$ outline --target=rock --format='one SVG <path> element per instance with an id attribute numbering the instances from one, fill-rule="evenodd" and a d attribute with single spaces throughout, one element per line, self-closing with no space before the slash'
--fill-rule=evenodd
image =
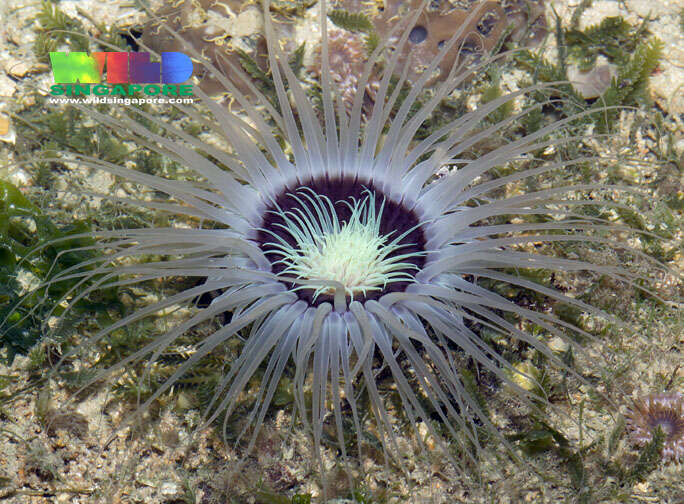
<path id="1" fill-rule="evenodd" d="M 651 77 L 651 88 L 656 100 L 663 108 L 673 114 L 684 114 L 684 86 L 682 79 L 681 71 L 673 71 L 671 72 L 662 72 Z"/>
<path id="2" fill-rule="evenodd" d="M 10 128 L 10 123 L 9 119 L 2 117 L 0 117 L 0 137 L 7 134 L 9 132 Z"/>
<path id="3" fill-rule="evenodd" d="M 579 29 L 583 30 L 590 26 L 598 24 L 604 19 L 608 17 L 625 16 L 625 12 L 618 2 L 598 1 L 600 2 L 593 2 L 592 6 L 584 11 L 580 20 Z"/>
<path id="4" fill-rule="evenodd" d="M 613 79 L 617 74 L 617 66 L 606 62 L 604 63 L 597 63 L 594 68 L 587 72 L 582 72 L 577 65 L 570 65 L 568 68 L 568 79 L 571 81 L 574 88 L 584 99 L 596 98 L 602 95 L 610 86 Z"/>
<path id="5" fill-rule="evenodd" d="M 682 5 L 680 0 L 660 0 L 656 1 L 648 0 L 629 0 L 625 2 L 628 9 L 643 18 L 650 17 L 651 19 L 665 15 L 673 15 L 678 13 L 682 6 Z"/>
<path id="6" fill-rule="evenodd" d="M 16 85 L 14 81 L 4 74 L 0 74 L 0 97 L 9 97 L 13 95 L 16 89 Z"/>
<path id="7" fill-rule="evenodd" d="M 16 133 L 9 118 L 0 115 L 0 141 L 7 143 L 14 144 L 16 143 Z"/>
<path id="8" fill-rule="evenodd" d="M 22 78 L 28 74 L 31 70 L 31 64 L 25 61 L 13 57 L 9 57 L 5 63 L 5 71 L 10 75 L 18 78 Z"/>
<path id="9" fill-rule="evenodd" d="M 673 114 L 684 114 L 684 34 L 678 25 L 679 16 L 664 16 L 656 21 L 649 23 L 649 30 L 664 43 L 663 57 L 655 73 L 651 76 L 650 85 L 654 97 L 664 109 Z"/>
<path id="10" fill-rule="evenodd" d="M 177 483 L 170 481 L 163 481 L 160 486 L 160 493 L 165 496 L 176 496 L 179 492 L 179 488 Z"/>

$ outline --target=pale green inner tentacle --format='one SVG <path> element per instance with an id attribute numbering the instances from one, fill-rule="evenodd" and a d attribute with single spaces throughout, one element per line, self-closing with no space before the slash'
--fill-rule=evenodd
<path id="1" fill-rule="evenodd" d="M 413 228 L 392 239 L 394 231 L 383 235 L 380 230 L 385 200 L 377 208 L 375 192 L 366 189 L 361 200 L 353 198 L 336 203 L 346 205 L 352 212 L 347 222 L 340 222 L 334 204 L 327 196 L 318 194 L 309 188 L 303 187 L 290 196 L 298 202 L 298 207 L 287 211 L 278 208 L 272 212 L 282 217 L 284 223 L 274 225 L 285 231 L 295 240 L 292 244 L 271 231 L 265 230 L 278 241 L 265 244 L 271 248 L 267 251 L 282 258 L 275 262 L 286 266 L 281 274 L 314 281 L 335 281 L 344 286 L 345 295 L 353 299 L 360 294 L 364 296 L 369 292 L 384 290 L 390 283 L 413 281 L 414 277 L 409 271 L 418 269 L 415 265 L 405 260 L 425 254 L 421 252 L 392 255 L 396 251 L 411 245 L 402 241 Z M 293 290 L 315 289 L 314 299 L 322 294 L 334 295 L 335 287 L 328 285 L 300 285 Z"/>

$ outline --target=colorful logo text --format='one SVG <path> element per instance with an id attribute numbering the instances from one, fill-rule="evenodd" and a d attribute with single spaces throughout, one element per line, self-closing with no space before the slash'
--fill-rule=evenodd
<path id="1" fill-rule="evenodd" d="M 111 84 L 132 83 L 159 83 L 172 84 L 184 82 L 191 77 L 193 70 L 192 60 L 186 55 L 178 52 L 167 52 L 161 53 L 161 62 L 150 62 L 150 53 L 144 52 L 95 52 L 90 54 L 83 52 L 50 52 L 53 75 L 56 83 L 103 83 L 103 73 L 106 67 L 106 82 Z"/>

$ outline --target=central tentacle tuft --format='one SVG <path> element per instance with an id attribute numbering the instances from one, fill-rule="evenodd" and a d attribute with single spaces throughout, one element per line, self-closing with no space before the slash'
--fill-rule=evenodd
<path id="1" fill-rule="evenodd" d="M 414 211 L 387 199 L 381 192 L 356 181 L 340 181 L 313 181 L 294 190 L 284 190 L 265 214 L 259 237 L 260 246 L 271 262 L 273 271 L 280 276 L 289 288 L 312 305 L 331 300 L 339 289 L 344 288 L 344 294 L 350 301 L 357 300 L 375 299 L 388 292 L 402 290 L 414 280 L 414 275 L 424 265 L 425 239 L 418 218 Z"/>

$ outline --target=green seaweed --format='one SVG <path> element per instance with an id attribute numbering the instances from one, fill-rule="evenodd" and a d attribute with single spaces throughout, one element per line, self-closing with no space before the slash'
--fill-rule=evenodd
<path id="1" fill-rule="evenodd" d="M 26 355 L 42 336 L 42 327 L 50 313 L 59 317 L 63 309 L 58 306 L 58 301 L 76 283 L 75 279 L 55 283 L 47 287 L 39 288 L 26 294 L 19 280 L 21 275 L 31 275 L 40 283 L 48 282 L 58 274 L 71 267 L 79 265 L 97 256 L 95 250 L 78 250 L 94 246 L 94 239 L 77 236 L 90 231 L 90 222 L 79 220 L 65 226 L 58 226 L 51 221 L 14 186 L 0 179 L 0 323 L 4 323 L 0 335 L 0 347 L 6 350 L 5 360 L 11 363 L 17 354 Z M 95 296 L 88 296 L 75 305 L 74 315 L 82 314 L 89 310 L 100 309 L 118 305 L 116 291 L 104 289 Z"/>
<path id="2" fill-rule="evenodd" d="M 481 97 L 481 103 L 485 104 L 501 97 L 503 94 L 501 90 L 501 76 L 500 71 L 496 66 L 492 66 L 488 71 L 488 76 L 490 80 L 490 84 L 483 90 Z M 502 121 L 511 115 L 513 109 L 513 105 L 511 101 L 507 101 L 487 116 L 486 120 L 493 124 Z"/>
<path id="3" fill-rule="evenodd" d="M 619 65 L 617 78 L 603 96 L 606 105 L 637 105 L 650 103 L 648 92 L 649 77 L 656 68 L 663 55 L 663 42 L 656 38 L 637 44 L 631 56 L 623 60 Z"/>
<path id="4" fill-rule="evenodd" d="M 88 51 L 90 45 L 88 36 L 81 22 L 64 14 L 55 3 L 48 1 L 42 1 L 41 8 L 35 19 L 39 22 L 40 26 L 38 33 L 33 46 L 34 52 L 39 61 L 47 63 L 50 52 L 56 50 L 61 44 L 67 44 L 70 51 Z"/>
<path id="5" fill-rule="evenodd" d="M 122 140 L 110 129 L 100 124 L 90 124 L 81 110 L 72 107 L 62 108 L 47 105 L 44 98 L 39 97 L 35 106 L 16 116 L 17 120 L 17 129 L 27 140 L 23 146 L 24 149 L 32 151 L 39 150 L 42 158 L 53 158 L 58 151 L 65 150 L 77 152 L 87 155 L 95 156 L 114 163 L 122 163 L 130 154 L 130 150 Z M 48 185 L 52 178 L 46 173 L 47 167 L 39 165 L 43 172 L 40 177 L 41 185 Z M 53 161 L 49 164 L 54 168 L 61 164 Z"/>
<path id="6" fill-rule="evenodd" d="M 643 447 L 639 456 L 635 464 L 628 470 L 624 476 L 623 481 L 628 484 L 633 484 L 645 481 L 649 474 L 656 469 L 661 459 L 661 455 L 666 435 L 659 425 L 653 434 L 652 440 L 647 445 Z"/>
<path id="7" fill-rule="evenodd" d="M 656 37 L 648 39 L 647 20 L 637 26 L 631 25 L 620 16 L 606 18 L 598 24 L 580 30 L 575 22 L 568 28 L 564 27 L 558 17 L 556 21 L 556 41 L 559 48 L 557 61 L 552 62 L 530 50 L 519 51 L 513 56 L 516 64 L 530 73 L 533 82 L 559 83 L 554 90 L 534 94 L 537 101 L 547 100 L 555 95 L 561 94 L 564 98 L 561 106 L 557 108 L 566 118 L 584 110 L 595 110 L 597 114 L 589 114 L 580 120 L 578 126 L 595 123 L 602 132 L 611 130 L 618 113 L 617 109 L 605 110 L 606 107 L 617 107 L 638 106 L 650 103 L 648 92 L 649 77 L 657 67 L 662 56 L 663 44 Z M 588 70 L 594 66 L 599 55 L 603 55 L 611 63 L 617 65 L 617 76 L 598 100 L 586 100 L 576 92 L 572 86 L 561 83 L 568 80 L 567 70 L 569 63 L 577 63 L 582 70 Z M 527 132 L 533 131 L 540 126 L 536 117 Z"/>
<path id="8" fill-rule="evenodd" d="M 576 493 L 576 498 L 573 502 L 583 503 L 625 501 L 630 498 L 634 485 L 645 480 L 659 465 L 665 435 L 659 426 L 653 434 L 653 439 L 639 450 L 639 455 L 634 461 L 624 451 L 619 449 L 619 443 L 625 432 L 624 417 L 619 417 L 611 430 L 607 434 L 598 436 L 592 441 L 585 444 L 582 439 L 583 428 L 582 409 L 580 408 L 579 426 L 580 430 L 580 438 L 577 444 L 572 442 L 561 432 L 537 417 L 532 427 L 520 433 L 508 437 L 509 441 L 516 443 L 528 455 L 538 455 L 547 452 L 555 453 L 562 461 L 566 472 L 560 476 L 567 477 L 569 484 Z"/>
<path id="9" fill-rule="evenodd" d="M 255 497 L 258 504 L 311 504 L 312 500 L 311 494 L 296 494 L 290 498 L 280 495 L 262 490 L 257 492 Z"/>
<path id="10" fill-rule="evenodd" d="M 289 59 L 289 64 L 294 74 L 300 77 L 303 69 L 304 58 L 306 46 L 306 42 L 302 42 L 292 54 Z"/>
<path id="11" fill-rule="evenodd" d="M 646 27 L 647 20 L 637 27 L 632 26 L 620 16 L 604 18 L 599 24 L 590 26 L 581 31 L 575 27 L 565 31 L 565 42 L 568 48 L 568 57 L 571 61 L 575 61 L 580 65 L 580 69 L 584 71 L 591 69 L 594 65 L 598 56 L 602 55 L 618 65 L 624 64 L 629 60 L 629 56 L 636 48 L 642 40 L 648 36 L 648 31 Z"/>
<path id="12" fill-rule="evenodd" d="M 366 47 L 366 52 L 370 55 L 380 43 L 379 37 L 370 18 L 362 12 L 351 12 L 341 9 L 334 9 L 329 12 L 328 17 L 336 26 L 350 32 L 364 34 L 364 40 Z"/>
<path id="13" fill-rule="evenodd" d="M 328 18 L 337 26 L 342 29 L 356 33 L 370 33 L 374 31 L 374 27 L 370 19 L 364 14 L 360 12 L 349 12 L 342 9 L 333 9 L 328 14 Z"/>

